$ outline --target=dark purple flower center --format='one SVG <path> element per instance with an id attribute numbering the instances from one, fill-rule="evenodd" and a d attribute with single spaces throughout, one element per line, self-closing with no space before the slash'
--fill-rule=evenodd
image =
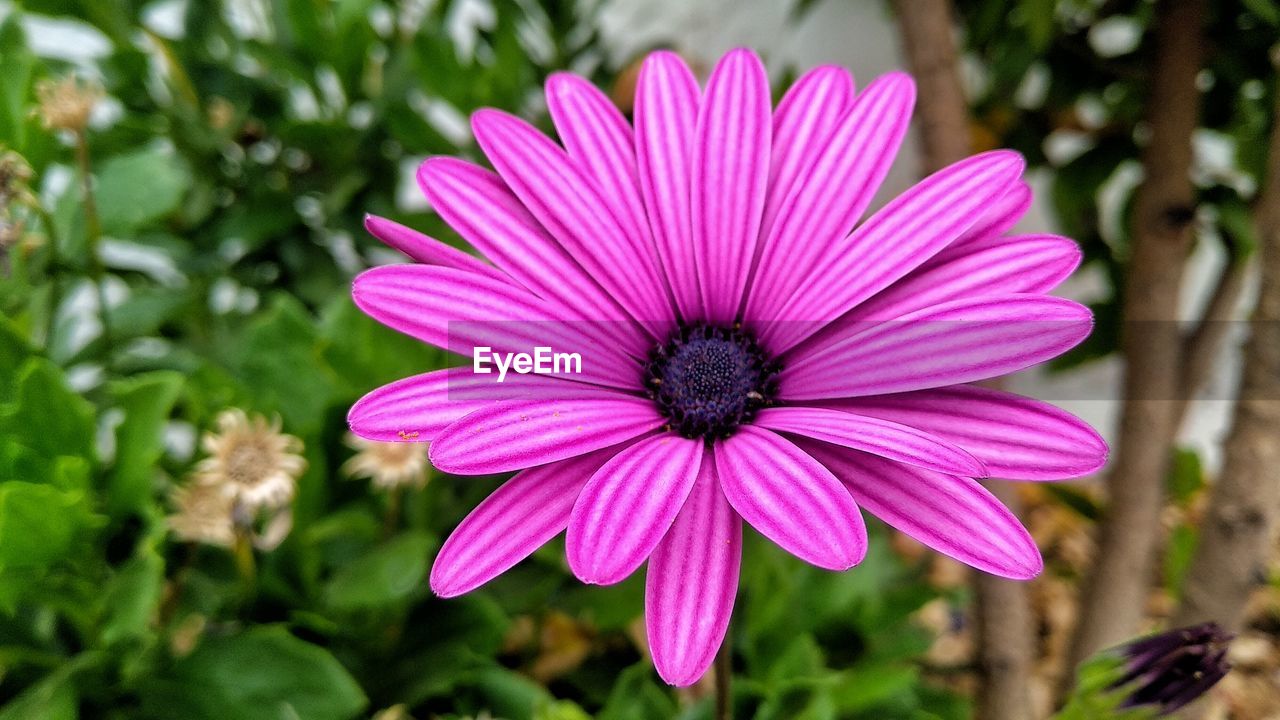
<path id="1" fill-rule="evenodd" d="M 741 328 L 724 328 L 698 324 L 683 326 L 665 343 L 654 348 L 644 369 L 644 381 L 646 389 L 674 430 L 685 437 L 712 439 L 730 437 L 738 426 L 751 420 L 759 409 L 770 404 L 776 395 L 778 364 L 767 357 L 752 335 Z"/>

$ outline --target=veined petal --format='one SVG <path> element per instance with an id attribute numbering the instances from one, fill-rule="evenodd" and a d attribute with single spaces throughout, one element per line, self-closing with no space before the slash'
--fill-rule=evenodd
<path id="1" fill-rule="evenodd" d="M 600 90 L 580 77 L 570 73 L 558 72 L 548 78 L 545 90 L 549 110 L 557 132 L 569 156 L 593 182 L 614 217 L 631 240 L 653 257 L 653 244 L 640 190 L 632 128 L 615 104 Z"/>
<path id="2" fill-rule="evenodd" d="M 647 246 L 629 238 L 593 184 L 567 156 L 564 150 L 523 120 L 497 110 L 485 109 L 472 115 L 473 132 L 477 140 L 506 183 L 529 211 L 592 276 L 638 321 L 658 336 L 664 336 L 674 324 L 674 312 L 668 299 L 656 260 Z"/>
<path id="3" fill-rule="evenodd" d="M 873 326 L 823 345 L 804 348 L 786 365 L 780 375 L 780 396 L 788 401 L 864 396 L 933 388 L 985 379 L 1011 373 L 1060 355 L 1087 337 L 1093 327 L 1090 310 L 1072 301 L 1054 297 L 1031 295 L 1009 295 L 953 301 Z"/>
<path id="4" fill-rule="evenodd" d="M 707 457 L 702 464 L 697 481 L 671 528 L 650 557 L 646 577 L 645 606 L 647 637 L 655 668 L 664 681 L 677 686 L 688 686 L 697 681 L 711 665 L 727 631 L 738 587 L 742 537 L 741 519 L 729 504 L 719 486 L 712 460 Z"/>
<path id="5" fill-rule="evenodd" d="M 692 238 L 705 316 L 699 319 L 728 324 L 735 319 L 746 284 L 757 241 L 767 187 L 771 139 L 770 93 L 767 75 L 758 57 L 749 50 L 737 49 L 725 55 L 711 74 L 698 120 L 692 167 Z"/>
<path id="6" fill-rule="evenodd" d="M 355 434 L 366 439 L 384 442 L 428 442 L 447 426 L 485 405 L 502 400 L 540 393 L 553 397 L 574 391 L 575 386 L 564 380 L 542 375 L 510 375 L 501 385 L 495 382 L 495 375 L 474 374 L 468 367 L 454 367 L 405 378 L 373 390 L 356 402 L 349 411 L 348 424 Z"/>
<path id="7" fill-rule="evenodd" d="M 353 283 L 353 297 L 357 306 L 380 323 L 440 348 L 469 355 L 479 345 L 501 351 L 532 353 L 535 347 L 546 346 L 560 352 L 578 352 L 582 358 L 582 373 L 569 378 L 627 389 L 635 389 L 640 365 L 614 344 L 602 342 L 586 331 L 594 324 L 568 321 L 547 314 L 545 303 L 513 284 L 451 268 L 422 265 L 400 265 L 374 268 L 358 276 Z"/>
<path id="8" fill-rule="evenodd" d="M 1069 276 L 1079 266 L 1082 256 L 1079 246 L 1070 239 L 1053 235 L 993 236 L 968 242 L 960 247 L 950 247 L 900 280 L 852 310 L 818 335 L 823 336 L 853 332 L 866 327 L 865 323 L 900 318 L 910 313 L 947 302 L 967 298 L 1013 294 L 1041 294 L 1049 292 Z"/>
<path id="9" fill-rule="evenodd" d="M 667 432 L 638 442 L 619 453 L 601 468 L 584 487 L 574 506 L 566 538 L 566 553 L 570 568 L 585 583 L 607 585 L 617 583 L 629 576 L 646 560 L 675 520 L 696 480 L 703 460 L 704 444 L 701 440 L 692 440 Z"/>
<path id="10" fill-rule="evenodd" d="M 915 427 L 874 417 L 825 408 L 803 407 L 765 408 L 758 413 L 752 423 L 772 430 L 794 434 L 874 454 L 885 458 L 934 470 L 971 477 L 986 477 L 986 469 L 978 459 L 957 445 Z"/>
<path id="11" fill-rule="evenodd" d="M 510 278 L 501 271 L 464 252 L 393 221 L 374 215 L 366 214 L 364 224 L 367 231 L 382 242 L 406 255 L 417 262 L 454 268 L 490 277 L 494 279 L 510 282 Z"/>
<path id="12" fill-rule="evenodd" d="M 907 393 L 847 399 L 832 403 L 834 407 L 910 425 L 940 436 L 966 449 L 984 462 L 993 476 L 1025 480 L 1059 480 L 1083 476 L 1100 469 L 1106 461 L 1108 448 L 1101 436 L 1085 422 L 1061 409 L 1040 401 L 997 390 L 963 385 Z"/>
<path id="13" fill-rule="evenodd" d="M 568 253 L 542 228 L 495 173 L 467 162 L 447 157 L 434 157 L 423 162 L 418 171 L 417 178 L 422 191 L 442 218 L 471 244 L 523 287 L 555 307 L 556 316 L 572 320 L 585 320 L 582 330 L 617 343 L 631 354 L 643 354 L 647 349 L 643 333 L 631 328 L 631 318 Z"/>
<path id="14" fill-rule="evenodd" d="M 827 145 L 836 126 L 854 101 L 855 88 L 852 76 L 841 66 L 828 65 L 816 67 L 805 73 L 786 91 L 775 109 L 769 183 L 760 233 L 761 237 L 768 237 L 773 220 L 797 179 L 802 178 L 806 170 Z"/>
<path id="15" fill-rule="evenodd" d="M 844 240 L 830 244 L 816 266 L 823 269 L 807 280 L 804 293 L 795 293 L 785 308 L 778 313 L 776 322 L 765 325 L 760 340 L 775 353 L 784 352 L 929 259 L 977 221 L 992 199 L 1005 195 L 1025 166 L 1020 155 L 1007 151 L 994 151 L 976 155 L 936 172 L 888 204 Z"/>
<path id="16" fill-rule="evenodd" d="M 562 398 L 535 397 L 501 402 L 484 406 L 447 427 L 436 436 L 428 452 L 434 466 L 446 472 L 464 475 L 488 474 L 523 469 L 580 455 L 640 436 L 666 423 L 649 399 L 603 390 L 578 393 Z"/>
<path id="17" fill-rule="evenodd" d="M 980 240 L 1005 234 L 1013 229 L 1031 207 L 1033 200 L 1033 194 L 1029 185 L 1024 180 L 1014 184 L 1005 195 L 993 201 L 976 222 L 956 239 L 949 248 L 943 250 L 941 254 L 952 248 L 958 248 L 971 241 Z"/>
<path id="18" fill-rule="evenodd" d="M 791 442 L 772 432 L 751 426 L 742 426 L 731 438 L 715 442 L 714 451 L 716 469 L 725 497 L 744 520 L 765 536 L 800 559 L 825 569 L 844 570 L 861 562 L 866 552 L 866 532 L 858 507 L 848 493 L 827 469 Z"/>
<path id="19" fill-rule="evenodd" d="M 805 441 L 802 447 L 840 478 L 857 503 L 888 524 L 931 548 L 988 573 L 1012 579 L 1030 579 L 1043 571 L 1043 561 L 1033 539 L 1016 517 L 976 481 L 901 464 L 868 454 Z"/>
<path id="20" fill-rule="evenodd" d="M 595 472 L 616 452 L 617 447 L 602 450 L 554 463 L 522 471 L 501 486 L 467 516 L 447 539 L 435 559 L 430 576 L 431 589 L 441 597 L 455 597 L 477 588 L 514 566 L 567 527 L 573 505 L 581 489 Z"/>
<path id="21" fill-rule="evenodd" d="M 749 319 L 769 320 L 775 318 L 798 288 L 804 287 L 807 294 L 811 275 L 827 272 L 817 261 L 830 245 L 849 233 L 867 208 L 888 171 L 907 130 L 916 89 L 909 76 L 895 72 L 877 79 L 858 96 L 850 110 L 839 122 L 825 147 L 797 179 L 780 207 L 764 243 L 744 314 Z"/>
<path id="22" fill-rule="evenodd" d="M 690 186 L 692 151 L 700 101 L 700 90 L 692 72 L 677 54 L 660 50 L 648 56 L 642 65 L 637 84 L 635 103 L 635 137 L 639 180 L 644 201 L 661 264 L 681 316 L 687 319 L 700 318 L 702 305 L 694 257 L 690 211 Z"/>

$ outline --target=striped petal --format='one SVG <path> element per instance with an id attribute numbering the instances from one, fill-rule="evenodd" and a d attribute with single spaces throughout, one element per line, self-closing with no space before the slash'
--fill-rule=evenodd
<path id="1" fill-rule="evenodd" d="M 861 562 L 866 552 L 866 531 L 857 506 L 848 493 L 828 470 L 789 441 L 769 431 L 744 425 L 731 437 L 714 445 L 716 471 L 726 498 L 743 519 L 763 535 L 802 560 L 825 569 L 844 570 Z"/>
<path id="2" fill-rule="evenodd" d="M 757 414 L 753 424 L 776 431 L 794 434 L 874 454 L 885 458 L 934 470 L 972 477 L 985 477 L 988 473 L 981 462 L 959 446 L 916 428 L 904 424 L 833 409 L 802 407 L 766 408 Z"/>
<path id="3" fill-rule="evenodd" d="M 700 91 L 692 72 L 678 55 L 667 50 L 650 54 L 643 63 L 637 83 L 635 106 L 635 136 L 638 172 L 642 194 L 660 261 L 681 316 L 689 320 L 701 316 L 701 297 L 693 252 L 692 229 L 690 214 L 690 185 L 692 150 L 699 109 Z"/>
<path id="4" fill-rule="evenodd" d="M 645 246 L 629 238 L 593 184 L 561 148 L 523 120 L 499 111 L 485 109 L 472 115 L 473 132 L 480 145 L 506 183 L 529 211 L 591 276 L 595 278 L 633 317 L 659 336 L 664 336 L 674 324 L 674 316 L 656 260 Z"/>
<path id="5" fill-rule="evenodd" d="M 805 292 L 794 294 L 786 308 L 778 313 L 779 321 L 766 325 L 761 334 L 763 343 L 775 353 L 783 352 L 925 262 L 976 222 L 991 201 L 1004 195 L 1023 169 L 1021 156 L 1004 150 L 979 154 L 938 171 L 892 201 L 844 240 L 830 244 L 816 266 L 822 269 L 806 281 Z"/>
<path id="6" fill-rule="evenodd" d="M 623 581 L 646 560 L 674 522 L 697 478 L 704 453 L 704 442 L 665 433 L 638 442 L 618 454 L 601 468 L 584 487 L 574 506 L 566 538 L 566 556 L 573 573 L 585 583 L 607 585 Z"/>
<path id="7" fill-rule="evenodd" d="M 737 49 L 725 55 L 711 74 L 698 120 L 692 165 L 692 239 L 705 315 L 701 319 L 717 323 L 730 323 L 735 319 L 750 270 L 759 231 L 768 179 L 771 137 L 770 94 L 768 80 L 759 58 L 749 50 Z"/>
<path id="8" fill-rule="evenodd" d="M 622 388 L 635 388 L 640 365 L 613 344 L 599 341 L 586 331 L 596 324 L 566 321 L 548 314 L 546 303 L 512 284 L 450 268 L 421 265 L 403 265 L 374 268 L 358 276 L 353 283 L 353 297 L 357 306 L 383 324 L 432 345 L 469 356 L 475 347 L 490 347 L 503 352 L 531 352 L 542 345 L 560 352 L 577 352 L 583 358 L 581 374 L 567 377 Z"/>
<path id="9" fill-rule="evenodd" d="M 614 447 L 520 472 L 501 486 L 467 516 L 448 538 L 436 556 L 430 575 L 430 587 L 440 597 L 455 597 L 477 588 L 511 568 L 565 529 L 574 503 L 581 489 L 595 472 L 617 451 Z"/>
<path id="10" fill-rule="evenodd" d="M 1005 195 L 991 203 L 976 223 L 959 236 L 951 247 L 960 247 L 969 242 L 1002 235 L 1012 230 L 1032 206 L 1033 194 L 1029 185 L 1023 180 L 1013 185 Z"/>
<path id="11" fill-rule="evenodd" d="M 712 663 L 725 636 L 736 597 L 740 569 L 742 536 L 741 519 L 725 499 L 715 474 L 714 464 L 709 458 L 702 463 L 697 481 L 671 528 L 650 557 L 646 576 L 645 611 L 648 643 L 655 668 L 664 681 L 675 686 L 688 686 L 700 679 Z"/>
<path id="12" fill-rule="evenodd" d="M 663 425 L 666 421 L 648 399 L 606 391 L 579 393 L 563 398 L 540 397 L 507 401 L 484 406 L 447 427 L 437 435 L 429 450 L 432 465 L 446 472 L 464 475 L 490 474 L 522 469 L 570 458 L 635 438 Z"/>
<path id="13" fill-rule="evenodd" d="M 978 569 L 1002 577 L 1023 580 L 1035 577 L 1043 570 L 1043 561 L 1033 539 L 1016 517 L 976 481 L 901 464 L 872 455 L 805 441 L 803 448 L 837 475 L 860 506 L 889 525 L 931 548 Z"/>
<path id="14" fill-rule="evenodd" d="M 816 264 L 824 250 L 851 231 L 871 201 L 889 169 L 907 129 L 915 96 L 914 84 L 906 74 L 893 73 L 877 79 L 858 96 L 851 109 L 837 125 L 829 141 L 793 185 L 766 238 L 746 309 L 746 318 L 770 319 L 776 317 L 788 300 L 817 272 L 826 272 Z"/>
<path id="15" fill-rule="evenodd" d="M 367 214 L 364 221 L 365 228 L 372 235 L 384 243 L 420 263 L 449 267 L 482 275 L 498 280 L 510 282 L 510 278 L 499 270 L 464 252 L 393 221 L 375 215 Z"/>
<path id="16" fill-rule="evenodd" d="M 907 393 L 841 400 L 833 407 L 882 418 L 913 426 L 946 439 L 964 448 L 983 461 L 992 475 L 1004 478 L 1031 480 L 1059 480 L 1083 476 L 1102 468 L 1109 450 L 1101 436 L 1085 422 L 1065 411 L 1043 402 L 1000 391 L 979 387 L 958 385 L 949 387 Z"/>
<path id="17" fill-rule="evenodd" d="M 427 442 L 447 426 L 487 404 L 529 395 L 559 396 L 583 386 L 552 377 L 536 375 L 511 375 L 501 384 L 495 383 L 495 375 L 475 375 L 469 367 L 455 367 L 404 378 L 371 391 L 354 404 L 348 413 L 348 424 L 355 434 L 366 439 L 384 442 L 410 441 Z"/>
<path id="18" fill-rule="evenodd" d="M 1064 298 L 1030 295 L 1010 295 L 957 301 L 929 308 L 893 321 L 885 321 L 824 345 L 805 348 L 786 365 L 780 376 L 780 396 L 789 401 L 863 396 L 947 386 L 995 377 L 1023 369 L 1061 354 L 1087 337 L 1093 327 L 1090 310 Z"/>

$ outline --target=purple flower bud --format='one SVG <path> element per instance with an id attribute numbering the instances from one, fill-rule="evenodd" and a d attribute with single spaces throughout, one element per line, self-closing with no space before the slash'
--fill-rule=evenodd
<path id="1" fill-rule="evenodd" d="M 1208 623 L 1171 630 L 1134 641 L 1118 649 L 1126 659 L 1127 673 L 1110 687 L 1131 690 L 1122 707 L 1153 706 L 1160 715 L 1168 715 L 1200 696 L 1225 676 L 1230 667 L 1226 659 L 1227 648 L 1232 636 L 1215 623 Z"/>

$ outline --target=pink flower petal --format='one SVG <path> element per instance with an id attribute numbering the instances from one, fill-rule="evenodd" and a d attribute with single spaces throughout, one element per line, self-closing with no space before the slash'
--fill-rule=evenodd
<path id="1" fill-rule="evenodd" d="M 607 449 L 523 471 L 501 486 L 467 516 L 447 539 L 435 559 L 430 576 L 431 589 L 441 597 L 455 597 L 477 588 L 511 568 L 566 528 L 574 502 L 589 479 L 619 448 Z"/>
<path id="2" fill-rule="evenodd" d="M 452 423 L 485 405 L 526 395 L 558 396 L 573 391 L 576 385 L 554 377 L 535 375 L 511 375 L 501 384 L 497 384 L 493 375 L 474 375 L 469 367 L 456 367 L 404 378 L 371 391 L 354 404 L 348 413 L 348 424 L 355 434 L 366 439 L 384 442 L 429 442 L 439 432 Z"/>
<path id="3" fill-rule="evenodd" d="M 716 469 L 725 497 L 737 512 L 760 533 L 800 559 L 825 569 L 844 570 L 861 562 L 866 552 L 866 532 L 858 508 L 848 493 L 828 470 L 789 441 L 772 432 L 751 426 L 742 426 L 731 438 L 715 442 L 714 451 Z"/>
<path id="4" fill-rule="evenodd" d="M 829 141 L 795 182 L 776 216 L 764 244 L 744 315 L 751 320 L 776 318 L 789 299 L 802 287 L 807 294 L 810 276 L 827 272 L 818 262 L 824 251 L 849 233 L 865 211 L 889 169 L 907 129 L 915 96 L 914 84 L 906 74 L 892 73 L 877 79 L 858 96 L 851 109 L 838 123 Z"/>
<path id="5" fill-rule="evenodd" d="M 1108 448 L 1101 436 L 1085 422 L 1062 410 L 1043 402 L 1000 391 L 972 386 L 956 386 L 898 394 L 839 400 L 834 407 L 910 425 L 942 437 L 964 448 L 983 461 L 993 476 L 1023 480 L 1059 480 L 1083 476 L 1100 469 L 1106 461 Z"/>
<path id="6" fill-rule="evenodd" d="M 420 263 L 450 267 L 490 277 L 494 279 L 510 282 L 510 278 L 499 270 L 464 252 L 388 219 L 373 215 L 367 213 L 364 223 L 366 230 L 381 241 Z"/>
<path id="7" fill-rule="evenodd" d="M 552 302 L 556 316 L 568 320 L 599 321 L 579 324 L 583 331 L 619 344 L 630 353 L 642 355 L 647 349 L 643 333 L 635 331 L 629 317 L 582 267 L 542 228 L 496 174 L 467 162 L 447 157 L 427 159 L 419 168 L 417 178 L 423 192 L 438 213 L 471 244 L 534 295 Z"/>
<path id="8" fill-rule="evenodd" d="M 892 321 L 884 321 L 827 343 L 805 348 L 786 364 L 780 375 L 780 397 L 790 401 L 863 396 L 930 388 L 975 381 L 1011 373 L 1060 355 L 1087 337 L 1092 329 L 1092 313 L 1082 305 L 1061 298 L 1032 295 L 1009 295 L 960 300 L 929 308 Z"/>
<path id="9" fill-rule="evenodd" d="M 674 521 L 697 478 L 704 453 L 704 442 L 692 440 L 668 432 L 638 442 L 619 453 L 601 468 L 584 487 L 574 506 L 566 538 L 566 553 L 570 568 L 585 583 L 607 585 L 623 581 L 645 561 Z"/>
<path id="10" fill-rule="evenodd" d="M 468 355 L 475 346 L 486 346 L 502 352 L 532 352 L 535 347 L 546 346 L 557 352 L 578 352 L 582 358 L 582 373 L 566 377 L 627 389 L 635 388 L 640 370 L 638 362 L 621 351 L 615 344 L 598 341 L 587 331 L 596 324 L 564 321 L 548 313 L 544 302 L 512 284 L 450 268 L 422 265 L 402 265 L 374 268 L 358 276 L 353 283 L 353 297 L 358 308 L 385 325 L 437 347 Z"/>
<path id="11" fill-rule="evenodd" d="M 993 236 L 968 242 L 963 247 L 950 247 L 875 296 L 859 305 L 818 335 L 824 336 L 854 332 L 866 327 L 867 322 L 896 319 L 922 309 L 959 299 L 1012 294 L 1041 294 L 1049 292 L 1069 276 L 1079 266 L 1082 256 L 1079 246 L 1070 239 L 1052 235 L 1032 235 L 1015 237 Z"/>
<path id="12" fill-rule="evenodd" d="M 958 248 L 971 241 L 980 240 L 1005 234 L 1013 229 L 1031 207 L 1033 200 L 1033 194 L 1029 185 L 1024 181 L 1019 181 L 1013 185 L 1005 195 L 991 203 L 974 225 L 961 234 L 949 248 L 943 250 L 941 254 L 945 253 L 952 248 Z"/>
<path id="13" fill-rule="evenodd" d="M 429 449 L 432 465 L 446 472 L 464 475 L 488 474 L 521 469 L 565 459 L 606 447 L 637 437 L 661 426 L 666 422 L 649 399 L 601 390 L 594 393 L 577 393 L 561 399 L 544 397 L 511 400 L 484 406 L 440 431 Z"/>
<path id="14" fill-rule="evenodd" d="M 727 631 L 738 587 L 742 537 L 741 519 L 725 499 L 716 477 L 713 462 L 708 458 L 702 463 L 697 482 L 672 526 L 650 557 L 647 571 L 645 598 L 647 638 L 655 667 L 664 681 L 675 686 L 688 686 L 697 681 L 711 665 Z"/>
<path id="15" fill-rule="evenodd" d="M 1043 561 L 1034 541 L 1018 519 L 976 481 L 901 464 L 868 454 L 806 441 L 802 447 L 839 477 L 858 504 L 886 523 L 931 548 L 988 573 L 1012 579 L 1030 579 L 1043 571 Z"/>
<path id="16" fill-rule="evenodd" d="M 979 154 L 936 172 L 888 204 L 844 240 L 830 244 L 816 266 L 823 270 L 807 280 L 803 292 L 794 294 L 786 308 L 778 313 L 778 321 L 765 326 L 760 340 L 775 353 L 783 352 L 928 260 L 978 220 L 990 202 L 1006 194 L 1023 169 L 1022 157 L 1006 150 Z"/>
<path id="17" fill-rule="evenodd" d="M 658 336 L 664 336 L 674 324 L 674 313 L 666 293 L 662 276 L 649 246 L 628 237 L 593 184 L 567 156 L 561 148 L 523 120 L 497 110 L 485 109 L 472 115 L 473 132 L 478 142 L 510 188 L 530 212 L 591 275 L 634 317 Z"/>
<path id="18" fill-rule="evenodd" d="M 756 246 L 768 180 L 771 137 L 770 92 L 767 76 L 759 58 L 749 50 L 739 49 L 725 54 L 711 75 L 699 115 L 692 161 L 692 238 L 705 316 L 699 319 L 728 324 L 736 318 Z"/>
<path id="19" fill-rule="evenodd" d="M 700 317 L 702 304 L 694 257 L 690 209 L 691 158 L 701 94 L 693 74 L 679 56 L 669 51 L 659 51 L 649 55 L 642 65 L 637 84 L 635 103 L 635 137 L 640 185 L 660 261 L 681 316 L 687 319 Z"/>
<path id="20" fill-rule="evenodd" d="M 790 433 L 878 455 L 885 458 L 934 470 L 972 477 L 985 477 L 987 473 L 982 463 L 959 446 L 911 426 L 878 418 L 831 409 L 806 407 L 766 408 L 758 413 L 753 424 L 776 431 Z"/>
<path id="21" fill-rule="evenodd" d="M 827 145 L 836 126 L 852 104 L 855 96 L 853 77 L 843 67 L 828 65 L 817 67 L 805 73 L 785 92 L 774 113 L 773 136 L 769 183 L 760 233 L 761 237 L 768 237 L 774 218 L 797 180 L 803 178 L 806 170 Z"/>

